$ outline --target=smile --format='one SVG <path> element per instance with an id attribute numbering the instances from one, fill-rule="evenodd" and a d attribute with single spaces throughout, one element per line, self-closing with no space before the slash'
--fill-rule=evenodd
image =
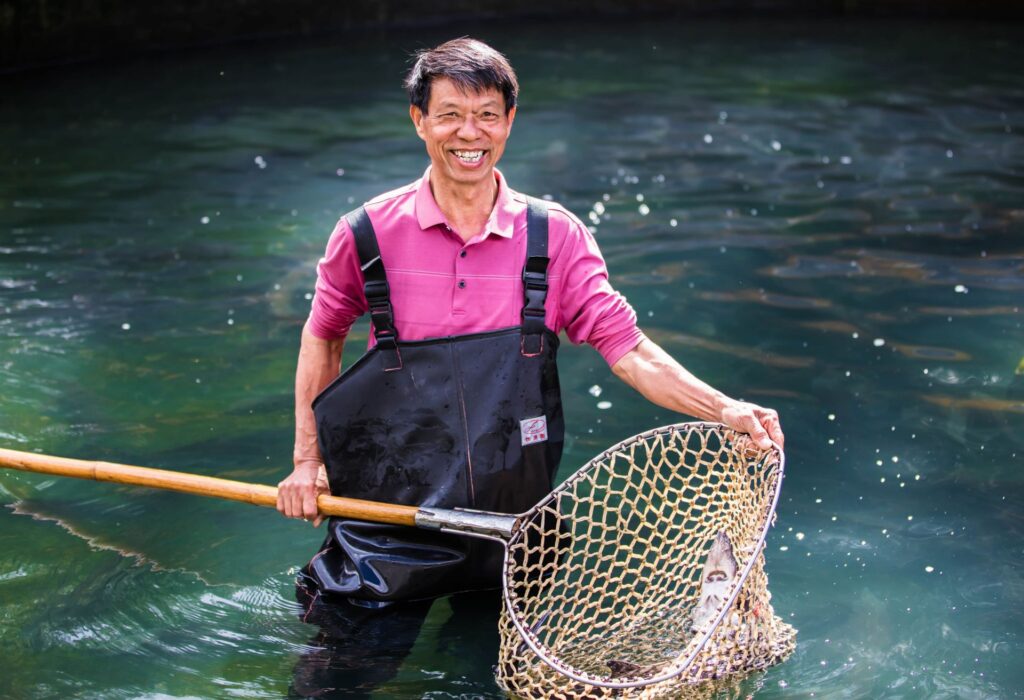
<path id="1" fill-rule="evenodd" d="M 451 152 L 460 160 L 467 163 L 477 163 L 483 156 L 484 150 L 456 150 Z"/>

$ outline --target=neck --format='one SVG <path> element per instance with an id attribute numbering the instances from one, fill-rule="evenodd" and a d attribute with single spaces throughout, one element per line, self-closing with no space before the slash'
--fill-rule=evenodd
<path id="1" fill-rule="evenodd" d="M 438 206 L 448 221 L 464 241 L 468 241 L 482 231 L 493 209 L 496 200 L 498 185 L 493 172 L 489 176 L 476 183 L 439 183 L 432 170 L 430 181 L 431 190 Z"/>

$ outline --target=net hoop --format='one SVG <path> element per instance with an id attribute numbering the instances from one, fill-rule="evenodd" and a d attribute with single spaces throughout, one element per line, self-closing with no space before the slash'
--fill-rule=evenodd
<path id="1" fill-rule="evenodd" d="M 504 554 L 504 569 L 503 598 L 508 615 L 524 644 L 547 665 L 559 673 L 572 679 L 589 685 L 613 689 L 637 688 L 673 680 L 687 671 L 729 614 L 747 579 L 763 552 L 768 532 L 774 521 L 784 475 L 785 456 L 781 447 L 773 442 L 772 449 L 778 458 L 767 461 L 766 477 L 774 471 L 774 487 L 755 542 L 743 567 L 733 584 L 727 602 L 722 605 L 712 625 L 705 625 L 698 644 L 688 643 L 692 648 L 681 662 L 675 661 L 667 665 L 668 670 L 649 678 L 610 680 L 580 670 L 564 662 L 547 648 L 528 627 L 517 612 L 515 594 L 511 592 L 512 563 L 509 556 L 512 546 L 506 546 Z M 707 422 L 684 422 L 660 427 L 632 436 L 609 448 L 589 461 L 569 477 L 545 498 L 520 517 L 519 524 L 526 522 L 547 505 L 557 500 L 559 495 L 568 492 L 604 461 L 634 445 L 670 432 L 718 431 L 725 434 L 747 437 L 719 423 Z"/>

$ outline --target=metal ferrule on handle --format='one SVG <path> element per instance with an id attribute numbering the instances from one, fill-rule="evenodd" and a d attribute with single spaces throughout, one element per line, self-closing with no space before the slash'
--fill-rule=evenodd
<path id="1" fill-rule="evenodd" d="M 464 509 L 420 508 L 415 517 L 415 525 L 421 528 L 468 535 L 504 542 L 508 540 L 512 533 L 519 516 Z"/>

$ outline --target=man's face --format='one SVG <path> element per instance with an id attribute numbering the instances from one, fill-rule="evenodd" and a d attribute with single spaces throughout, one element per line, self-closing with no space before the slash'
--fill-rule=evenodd
<path id="1" fill-rule="evenodd" d="M 506 115 L 503 95 L 493 88 L 480 93 L 462 92 L 447 77 L 433 80 L 431 87 L 431 94 L 426 115 L 414 105 L 410 107 L 410 113 L 418 134 L 424 141 L 433 166 L 431 178 L 439 178 L 441 183 L 453 185 L 473 184 L 485 181 L 489 177 L 493 178 L 493 168 L 500 158 L 510 132 L 515 113 L 514 108 Z"/>

